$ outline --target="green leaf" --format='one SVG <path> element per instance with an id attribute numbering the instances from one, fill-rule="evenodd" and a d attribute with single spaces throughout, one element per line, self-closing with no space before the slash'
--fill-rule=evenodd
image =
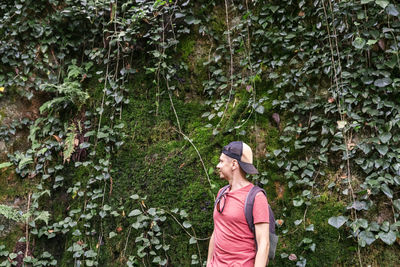
<path id="1" fill-rule="evenodd" d="M 137 216 L 143 213 L 138 209 L 134 209 L 136 210 L 132 210 L 128 215 L 128 217 Z"/>
<path id="2" fill-rule="evenodd" d="M 45 222 L 47 226 L 48 222 L 48 221 L 50 217 L 50 213 L 47 211 L 41 211 L 38 216 L 33 220 L 35 221 L 40 220 Z"/>
<path id="3" fill-rule="evenodd" d="M 255 110 L 256 112 L 260 114 L 264 114 L 264 110 L 265 110 L 264 106 L 260 105 L 259 104 Z"/>
<path id="4" fill-rule="evenodd" d="M 301 224 L 303 220 L 301 219 L 294 221 L 294 224 L 297 226 Z"/>
<path id="5" fill-rule="evenodd" d="M 184 220 L 183 225 L 185 228 L 190 228 L 192 225 L 190 222 L 186 221 L 185 222 Z"/>
<path id="6" fill-rule="evenodd" d="M 397 9 L 393 4 L 389 4 L 386 8 L 386 13 L 389 15 L 397 17 L 399 15 L 399 11 Z"/>
<path id="7" fill-rule="evenodd" d="M 187 16 L 184 21 L 189 25 L 193 24 L 195 25 L 200 23 L 201 21 L 196 19 L 192 16 Z"/>
<path id="8" fill-rule="evenodd" d="M 273 153 L 275 156 L 276 157 L 283 151 L 279 149 L 275 150 L 274 149 Z"/>
<path id="9" fill-rule="evenodd" d="M 391 199 L 393 198 L 393 194 L 392 190 L 388 187 L 388 185 L 384 183 L 384 184 L 381 185 L 381 190 L 383 191 L 385 195 Z"/>
<path id="10" fill-rule="evenodd" d="M 310 231 L 313 232 L 314 230 L 314 224 L 310 224 L 306 229 L 306 231 Z"/>
<path id="11" fill-rule="evenodd" d="M 365 243 L 367 245 L 371 245 L 376 239 L 375 240 L 375 236 L 372 232 L 368 231 L 361 231 L 359 235 L 359 242 L 362 247 L 365 247 Z"/>
<path id="12" fill-rule="evenodd" d="M 375 0 L 375 3 L 380 6 L 380 7 L 385 8 L 388 6 L 389 2 L 390 1 L 384 0 Z"/>
<path id="13" fill-rule="evenodd" d="M 361 0 L 361 4 L 366 4 L 372 2 L 374 2 L 374 0 Z"/>
<path id="14" fill-rule="evenodd" d="M 10 162 L 3 162 L 5 163 L 0 163 L 0 169 L 6 168 L 11 166 L 14 165 Z"/>
<path id="15" fill-rule="evenodd" d="M 381 142 L 386 144 L 392 137 L 392 134 L 389 132 L 385 132 L 387 133 L 384 133 L 380 135 L 379 136 L 379 140 L 380 138 Z"/>
<path id="16" fill-rule="evenodd" d="M 329 218 L 328 223 L 332 226 L 338 229 L 348 220 L 348 218 L 343 216 L 339 216 L 337 217 L 333 217 Z"/>
<path id="17" fill-rule="evenodd" d="M 386 145 L 376 145 L 376 148 L 381 155 L 383 156 L 387 154 L 388 150 L 388 146 Z"/>
<path id="18" fill-rule="evenodd" d="M 357 49 L 361 49 L 365 46 L 366 42 L 363 38 L 359 37 L 357 37 L 352 43 L 355 48 Z"/>
<path id="19" fill-rule="evenodd" d="M 18 165 L 18 169 L 23 169 L 25 166 L 30 164 L 33 163 L 33 160 L 31 156 L 24 156 L 23 154 L 23 158 L 20 161 Z"/>
<path id="20" fill-rule="evenodd" d="M 293 199 L 293 204 L 295 207 L 299 207 L 304 203 L 303 199 L 299 198 L 295 199 L 297 198 Z"/>
<path id="21" fill-rule="evenodd" d="M 367 41 L 367 45 L 370 45 L 368 46 L 376 44 L 378 41 L 379 40 L 371 40 L 371 39 Z"/>
<path id="22" fill-rule="evenodd" d="M 147 211 L 149 215 L 154 216 L 156 215 L 156 209 L 154 208 L 149 208 L 151 209 L 147 209 L 149 210 Z"/>
<path id="23" fill-rule="evenodd" d="M 368 227 L 368 221 L 365 219 L 360 218 L 360 219 L 357 220 L 357 224 L 361 227 L 365 229 Z"/>
<path id="24" fill-rule="evenodd" d="M 193 244 L 197 243 L 197 242 L 196 238 L 192 237 L 191 237 L 189 241 L 189 244 Z"/>
<path id="25" fill-rule="evenodd" d="M 183 218 L 189 217 L 188 216 L 188 215 L 186 211 L 185 210 L 181 210 L 180 212 L 180 216 Z"/>
<path id="26" fill-rule="evenodd" d="M 384 87 L 385 87 L 391 84 L 392 82 L 392 80 L 391 79 L 386 77 L 386 78 L 379 79 L 375 80 L 374 85 L 381 88 Z"/>
<path id="27" fill-rule="evenodd" d="M 112 238 L 117 235 L 116 233 L 112 231 L 112 232 L 109 233 L 109 238 Z"/>
<path id="28" fill-rule="evenodd" d="M 395 208 L 399 211 L 400 211 L 400 199 L 397 199 L 393 201 L 393 204 Z"/>
<path id="29" fill-rule="evenodd" d="M 392 245 L 396 240 L 396 233 L 392 231 L 387 232 L 389 233 L 381 232 L 379 234 L 379 238 L 385 243 L 389 245 Z"/>

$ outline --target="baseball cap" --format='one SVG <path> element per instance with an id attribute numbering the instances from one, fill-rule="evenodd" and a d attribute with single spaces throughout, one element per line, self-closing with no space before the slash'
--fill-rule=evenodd
<path id="1" fill-rule="evenodd" d="M 232 158 L 237 160 L 242 170 L 248 174 L 258 174 L 258 170 L 254 167 L 253 162 L 253 154 L 251 149 L 248 145 L 241 141 L 233 141 L 227 145 L 222 149 L 222 153 Z"/>

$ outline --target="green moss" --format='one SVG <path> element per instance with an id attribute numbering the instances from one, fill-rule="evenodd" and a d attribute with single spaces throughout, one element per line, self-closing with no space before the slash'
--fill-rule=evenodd
<path id="1" fill-rule="evenodd" d="M 188 37 L 179 42 L 178 49 L 179 52 L 180 50 L 182 60 L 186 62 L 188 61 L 188 57 L 192 54 L 195 46 L 195 40 L 191 39 Z"/>
<path id="2" fill-rule="evenodd" d="M 277 256 L 273 262 L 274 266 L 288 266 L 291 262 L 286 258 L 282 258 L 278 255 L 282 253 L 301 255 L 307 259 L 307 266 L 317 266 L 323 262 L 323 266 L 354 266 L 357 262 L 354 252 L 354 241 L 348 238 L 344 229 L 336 229 L 328 224 L 328 219 L 336 214 L 343 211 L 344 207 L 341 203 L 330 202 L 325 204 L 314 203 L 308 209 L 304 220 L 305 211 L 300 208 L 292 208 L 278 215 L 286 214 L 287 217 L 277 217 L 283 219 L 284 223 L 282 227 L 277 229 L 280 236 L 279 245 L 277 251 Z M 303 238 L 309 238 L 316 244 L 315 253 L 309 249 L 309 245 L 302 243 Z M 314 223 L 314 231 L 305 231 L 304 222 L 306 227 Z M 294 220 L 303 220 L 300 227 L 294 227 Z M 287 234 L 281 233 L 285 229 L 289 230 Z"/>
<path id="3" fill-rule="evenodd" d="M 2 121 L 6 116 L 6 112 L 5 114 L 3 107 L 1 110 L 0 108 L 0 124 L 1 126 Z"/>
<path id="4" fill-rule="evenodd" d="M 0 202 L 4 202 L 6 200 L 12 200 L 18 196 L 26 196 L 36 184 L 36 181 L 33 179 L 24 179 L 18 176 L 13 169 L 13 167 L 9 167 L 6 169 L 0 170 Z"/>
<path id="5" fill-rule="evenodd" d="M 16 244 L 21 237 L 25 237 L 25 232 L 22 228 L 17 225 L 13 228 L 15 229 L 9 233 L 5 236 L 2 236 L 0 239 L 0 245 L 4 245 L 6 250 L 10 252 L 13 252 L 13 250 Z"/>
<path id="6" fill-rule="evenodd" d="M 215 32 L 216 36 L 224 36 L 223 32 L 227 30 L 226 21 L 225 7 L 221 5 L 222 6 L 215 6 L 212 13 L 211 25 L 211 29 Z"/>

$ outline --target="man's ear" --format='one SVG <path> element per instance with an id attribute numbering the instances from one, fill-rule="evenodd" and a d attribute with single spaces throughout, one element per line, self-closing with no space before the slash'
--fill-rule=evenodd
<path id="1" fill-rule="evenodd" d="M 239 165 L 237 160 L 232 160 L 232 169 L 235 170 Z"/>

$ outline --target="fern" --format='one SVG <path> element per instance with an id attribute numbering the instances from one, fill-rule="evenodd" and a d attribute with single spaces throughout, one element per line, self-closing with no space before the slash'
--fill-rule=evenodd
<path id="1" fill-rule="evenodd" d="M 0 163 L 0 169 L 9 167 L 13 165 L 11 162 L 3 162 L 5 163 Z"/>
<path id="2" fill-rule="evenodd" d="M 86 76 L 85 72 L 89 70 L 93 64 L 86 64 L 82 67 L 76 65 L 76 61 L 73 61 L 71 65 L 68 68 L 68 72 L 67 76 L 62 84 L 44 84 L 39 87 L 42 91 L 57 93 L 58 95 L 57 97 L 46 102 L 40 107 L 40 112 L 51 111 L 51 109 L 59 105 L 64 104 L 68 104 L 72 103 L 80 108 L 80 107 L 89 97 L 88 93 L 83 91 L 81 85 L 81 81 L 83 81 Z"/>
<path id="3" fill-rule="evenodd" d="M 68 128 L 68 132 L 66 136 L 66 140 L 65 141 L 63 154 L 64 160 L 64 162 L 69 162 L 70 158 L 74 152 L 75 150 L 75 144 L 76 134 L 76 128 L 75 124 L 73 124 L 69 127 Z"/>
<path id="4" fill-rule="evenodd" d="M 0 204 L 0 215 L 2 215 L 6 218 L 18 222 L 24 221 L 23 213 L 20 211 L 10 206 L 6 205 Z"/>

